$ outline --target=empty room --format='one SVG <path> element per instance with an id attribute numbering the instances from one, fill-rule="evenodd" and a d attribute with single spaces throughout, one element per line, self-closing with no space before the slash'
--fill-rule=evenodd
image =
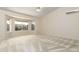
<path id="1" fill-rule="evenodd" d="M 79 52 L 79 7 L 0 7 L 0 52 Z"/>

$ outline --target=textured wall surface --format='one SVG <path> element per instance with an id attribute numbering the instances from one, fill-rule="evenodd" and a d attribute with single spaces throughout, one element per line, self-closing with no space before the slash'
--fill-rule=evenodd
<path id="1" fill-rule="evenodd" d="M 74 10 L 79 9 L 79 8 L 77 8 L 71 7 L 73 8 L 69 7 L 71 8 L 67 7 L 69 8 L 65 7 L 65 9 L 63 6 L 62 8 L 58 8 L 58 9 L 50 13 L 44 17 L 40 19 L 39 24 L 40 25 L 39 28 L 38 33 L 46 35 L 57 36 L 70 38 L 74 39 L 78 39 L 79 41 L 79 13 L 66 14 L 66 12 Z"/>

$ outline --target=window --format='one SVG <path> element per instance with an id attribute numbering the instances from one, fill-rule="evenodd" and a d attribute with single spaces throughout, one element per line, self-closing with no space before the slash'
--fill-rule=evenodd
<path id="1" fill-rule="evenodd" d="M 31 30 L 35 30 L 35 22 L 32 22 L 31 25 Z"/>
<path id="2" fill-rule="evenodd" d="M 7 22 L 7 31 L 11 32 L 16 31 L 24 31 L 29 30 L 34 31 L 35 29 L 35 24 L 36 26 L 35 21 L 31 20 L 25 20 L 21 19 L 23 20 L 20 19 L 20 20 L 16 18 L 11 18 L 11 17 L 7 20 L 6 24 Z"/>
<path id="3" fill-rule="evenodd" d="M 27 22 L 15 21 L 15 31 L 26 30 L 28 30 L 29 23 Z"/>
<path id="4" fill-rule="evenodd" d="M 7 20 L 7 31 L 10 31 L 10 22 L 11 21 Z"/>

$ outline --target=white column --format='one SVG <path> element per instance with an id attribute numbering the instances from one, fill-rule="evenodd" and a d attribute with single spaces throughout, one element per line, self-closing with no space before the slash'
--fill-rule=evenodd
<path id="1" fill-rule="evenodd" d="M 14 18 L 11 18 L 10 21 L 10 32 L 14 32 L 15 30 L 15 23 L 13 22 L 15 22 Z"/>
<path id="2" fill-rule="evenodd" d="M 31 31 L 31 22 L 29 20 L 29 23 L 28 30 Z"/>

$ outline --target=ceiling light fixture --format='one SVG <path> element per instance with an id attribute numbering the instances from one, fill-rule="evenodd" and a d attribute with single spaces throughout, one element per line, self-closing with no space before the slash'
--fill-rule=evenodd
<path id="1" fill-rule="evenodd" d="M 79 12 L 79 9 L 75 10 L 67 11 L 66 14 L 77 13 Z"/>

